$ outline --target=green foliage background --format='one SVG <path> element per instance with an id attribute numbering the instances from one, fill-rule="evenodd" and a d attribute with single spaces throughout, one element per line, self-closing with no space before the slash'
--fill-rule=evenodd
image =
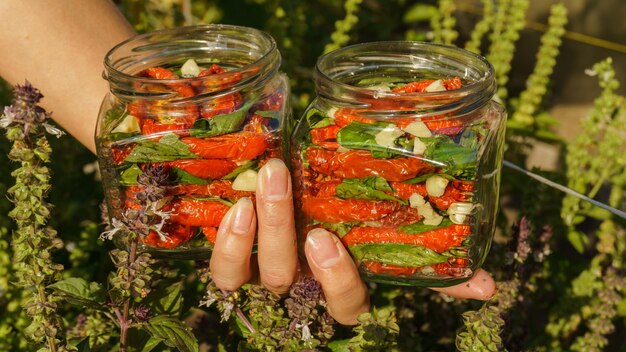
<path id="1" fill-rule="evenodd" d="M 558 118 L 546 113 L 545 87 L 551 84 L 549 78 L 562 33 L 556 28 L 547 39 L 527 88 L 507 86 L 508 73 L 528 2 L 523 0 L 499 0 L 482 2 L 488 6 L 482 21 L 486 36 L 499 46 L 492 48 L 468 34 L 455 32 L 454 1 L 362 0 L 215 0 L 116 0 L 119 7 L 139 32 L 197 23 L 224 23 L 249 26 L 266 30 L 276 39 L 283 56 L 283 70 L 290 76 L 293 93 L 294 116 L 298 116 L 315 94 L 310 74 L 317 58 L 327 50 L 350 43 L 381 40 L 432 40 L 461 45 L 472 38 L 471 50 L 483 50 L 496 67 L 501 85 L 499 95 L 510 111 L 507 159 L 522 165 L 533 142 L 542 141 L 557 146 L 561 152 L 558 170 L 544 175 L 624 209 L 624 141 L 626 133 L 624 100 L 614 93 L 617 84 L 607 63 L 596 67 L 603 91 L 590 92 L 590 99 L 599 95 L 594 111 L 583 124 L 579 138 L 568 146 L 550 130 Z M 550 351 L 570 350 L 589 351 L 601 350 L 620 351 L 626 344 L 626 335 L 611 331 L 624 331 L 626 313 L 623 286 L 613 289 L 606 276 L 624 278 L 624 221 L 542 186 L 521 175 L 504 170 L 502 191 L 503 205 L 515 213 L 527 216 L 531 223 L 529 242 L 535 253 L 524 261 L 515 256 L 517 248 L 506 245 L 518 232 L 512 230 L 510 220 L 500 214 L 498 237 L 485 266 L 500 282 L 501 291 L 513 295 L 504 303 L 503 294 L 481 308 L 481 302 L 458 301 L 424 290 L 371 285 L 373 304 L 393 310 L 400 329 L 397 348 L 403 351 L 451 350 L 455 348 L 455 335 L 460 328 L 468 332 L 463 338 L 478 350 L 496 349 Z M 103 283 L 112 267 L 108 253 L 112 244 L 99 241 L 101 186 L 93 170 L 95 157 L 71 138 L 52 139 L 52 189 L 49 200 L 54 206 L 51 223 L 66 244 L 54 260 L 65 265 L 64 275 Z M 10 276 L 10 230 L 13 226 L 7 215 L 12 205 L 4 194 L 14 182 L 9 173 L 14 167 L 6 157 L 10 146 L 5 138 L 0 138 L 0 351 L 29 350 L 28 344 L 18 332 L 27 324 L 19 309 L 20 293 L 7 280 Z M 187 277 L 184 281 L 185 306 L 180 307 L 180 316 L 192 326 L 204 350 L 228 349 L 237 338 L 232 329 L 218 322 L 218 311 L 191 308 L 202 295 L 203 289 L 189 263 L 176 263 L 174 268 Z M 544 224 L 552 226 L 553 236 L 546 244 L 552 249 L 546 261 L 536 256 L 548 253 L 539 247 L 538 237 Z M 68 327 L 76 327 L 79 312 L 69 309 L 61 312 Z M 0 88 L 0 107 L 10 103 L 10 91 L 4 83 Z M 618 298 L 611 306 L 602 305 L 607 292 L 615 292 Z M 87 331 L 106 329 L 105 323 L 92 320 Z M 374 323 L 390 331 L 398 327 L 384 320 Z M 337 332 L 337 339 L 354 336 L 348 328 Z M 494 339 L 503 323 L 505 328 L 498 342 Z M 608 169 L 603 178 L 598 179 L 595 172 Z M 476 314 L 464 314 L 465 324 L 460 314 L 473 309 Z M 509 8 L 512 18 L 502 11 Z M 606 160 L 615 160 L 608 168 Z M 366 334 L 361 326 L 359 336 Z"/>

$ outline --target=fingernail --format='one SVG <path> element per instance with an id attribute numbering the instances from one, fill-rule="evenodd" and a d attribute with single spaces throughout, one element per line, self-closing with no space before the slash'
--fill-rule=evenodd
<path id="1" fill-rule="evenodd" d="M 231 231 L 236 234 L 241 235 L 245 235 L 249 233 L 251 229 L 252 225 L 253 217 L 253 205 L 250 199 L 246 197 L 239 199 L 239 201 L 233 206 L 236 207 L 234 216 L 233 217 Z"/>
<path id="2" fill-rule="evenodd" d="M 336 240 L 330 233 L 322 229 L 314 229 L 309 232 L 307 238 L 306 245 L 310 247 L 309 253 L 314 262 L 319 266 L 323 268 L 329 268 L 335 265 L 339 261 L 340 253 L 337 247 Z"/>
<path id="3" fill-rule="evenodd" d="M 261 174 L 261 183 L 260 188 L 262 197 L 270 202 L 283 200 L 289 196 L 290 190 L 290 175 L 288 169 L 282 161 L 278 159 L 270 159 L 263 168 L 263 172 Z"/>

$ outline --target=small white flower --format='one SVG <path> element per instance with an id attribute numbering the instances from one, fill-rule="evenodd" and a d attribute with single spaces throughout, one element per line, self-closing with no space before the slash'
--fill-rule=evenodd
<path id="1" fill-rule="evenodd" d="M 48 132 L 50 134 L 59 138 L 65 134 L 63 131 L 47 123 L 43 123 L 43 125 L 47 133 Z"/>

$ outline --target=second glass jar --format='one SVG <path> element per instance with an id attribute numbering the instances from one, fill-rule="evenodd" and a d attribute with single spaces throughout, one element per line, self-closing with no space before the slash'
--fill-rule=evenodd
<path id="1" fill-rule="evenodd" d="M 310 229 L 322 227 L 338 236 L 356 261 L 364 278 L 372 281 L 404 285 L 447 286 L 468 280 L 481 265 L 488 251 L 495 228 L 506 113 L 493 99 L 496 87 L 492 66 L 480 56 L 458 48 L 417 42 L 381 42 L 355 45 L 329 53 L 318 60 L 315 73 L 317 97 L 304 114 L 292 136 L 292 157 L 299 236 L 303 240 Z"/>
<path id="2" fill-rule="evenodd" d="M 284 121 L 289 118 L 287 78 L 279 70 L 281 59 L 273 39 L 265 33 L 251 28 L 223 25 L 209 25 L 159 31 L 138 36 L 120 44 L 111 50 L 105 58 L 105 77 L 109 83 L 111 92 L 104 100 L 97 126 L 96 141 L 109 215 L 114 222 L 124 220 L 128 229 L 140 238 L 142 249 L 174 257 L 187 259 L 205 257 L 209 254 L 221 220 L 232 204 L 242 197 L 254 197 L 257 170 L 271 158 L 282 158 Z M 133 229 L 133 221 L 144 224 Z M 117 239 L 124 242 L 123 232 Z"/>

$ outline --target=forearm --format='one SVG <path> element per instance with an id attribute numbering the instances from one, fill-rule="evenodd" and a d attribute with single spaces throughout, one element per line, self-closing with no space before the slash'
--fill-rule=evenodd
<path id="1" fill-rule="evenodd" d="M 135 33 L 110 0 L 1 0 L 0 5 L 0 75 L 11 83 L 23 83 L 26 78 L 45 95 L 43 106 L 54 113 L 53 118 L 71 134 L 90 150 L 95 151 L 94 136 L 97 115 L 102 99 L 108 90 L 107 83 L 102 77 L 104 56 L 111 47 Z"/>

